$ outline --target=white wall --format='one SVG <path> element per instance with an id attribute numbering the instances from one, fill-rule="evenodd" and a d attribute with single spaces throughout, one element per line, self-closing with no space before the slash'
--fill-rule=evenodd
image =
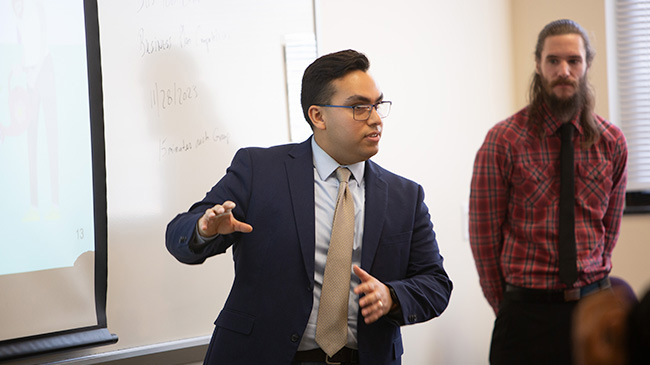
<path id="1" fill-rule="evenodd" d="M 455 286 L 449 307 L 441 317 L 429 322 L 404 328 L 405 350 L 404 363 L 409 365 L 452 364 L 486 364 L 494 314 L 483 297 L 466 235 L 466 214 L 462 208 L 467 203 L 474 156 L 489 127 L 513 112 L 514 105 L 510 19 L 510 3 L 506 0 L 422 1 L 413 0 L 391 1 L 383 0 L 365 1 L 323 0 L 316 2 L 317 37 L 320 55 L 349 47 L 365 53 L 371 60 L 371 72 L 388 100 L 394 101 L 391 114 L 385 121 L 385 130 L 378 155 L 372 159 L 390 170 L 419 182 L 424 188 L 446 268 Z"/>

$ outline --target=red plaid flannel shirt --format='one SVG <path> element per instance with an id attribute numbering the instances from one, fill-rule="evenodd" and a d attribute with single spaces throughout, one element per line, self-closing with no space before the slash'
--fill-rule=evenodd
<path id="1" fill-rule="evenodd" d="M 470 196 L 470 242 L 485 298 L 497 313 L 506 283 L 522 287 L 542 289 L 562 289 L 565 285 L 559 281 L 558 250 L 559 163 L 560 140 L 558 130 L 561 124 L 546 111 L 542 126 L 545 137 L 541 138 L 529 125 L 526 108 L 494 126 L 489 132 L 475 159 Z M 626 140 L 619 128 L 596 116 L 601 135 L 600 139 L 588 149 L 580 147 L 585 137 L 576 117 L 572 122 L 576 128 L 574 140 L 576 168 L 576 232 L 578 279 L 573 287 L 581 287 L 602 278 L 611 271 L 611 254 L 618 237 L 625 197 L 627 154 Z"/>

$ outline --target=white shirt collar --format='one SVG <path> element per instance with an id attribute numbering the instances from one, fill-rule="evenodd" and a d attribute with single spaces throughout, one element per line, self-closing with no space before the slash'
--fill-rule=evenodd
<path id="1" fill-rule="evenodd" d="M 313 154 L 313 163 L 322 181 L 327 179 L 339 166 L 345 166 L 351 171 L 352 177 L 359 183 L 363 181 L 365 169 L 365 160 L 351 165 L 340 165 L 317 144 L 313 135 L 311 138 L 311 143 Z"/>

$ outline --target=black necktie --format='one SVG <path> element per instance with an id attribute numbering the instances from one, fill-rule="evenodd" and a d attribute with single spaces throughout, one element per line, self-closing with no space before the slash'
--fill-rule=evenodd
<path id="1" fill-rule="evenodd" d="M 573 137 L 574 127 L 569 121 L 560 127 L 561 139 L 561 147 L 560 156 L 561 164 L 560 187 L 559 214 L 559 272 L 560 280 L 570 287 L 577 279 L 575 230 L 575 198 L 574 175 L 574 156 Z"/>

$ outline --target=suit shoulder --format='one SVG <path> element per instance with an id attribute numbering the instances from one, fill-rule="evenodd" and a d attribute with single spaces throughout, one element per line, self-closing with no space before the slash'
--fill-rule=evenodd
<path id="1" fill-rule="evenodd" d="M 367 160 L 368 168 L 376 174 L 378 178 L 382 179 L 388 183 L 395 189 L 395 185 L 399 188 L 416 188 L 420 186 L 417 182 L 392 172 L 386 169 L 371 160 Z"/>
<path id="2" fill-rule="evenodd" d="M 276 145 L 268 147 L 260 147 L 256 146 L 246 147 L 241 148 L 240 151 L 245 151 L 250 154 L 259 154 L 263 155 L 266 154 L 271 154 L 286 153 L 294 148 L 300 144 L 294 143 L 289 144 Z"/>
<path id="3" fill-rule="evenodd" d="M 237 151 L 236 155 L 248 155 L 252 159 L 258 160 L 259 159 L 264 160 L 277 161 L 278 157 L 282 156 L 286 156 L 292 153 L 292 151 L 299 151 L 304 150 L 305 144 L 303 143 L 291 143 L 285 144 L 272 146 L 268 147 L 243 147 Z"/>

